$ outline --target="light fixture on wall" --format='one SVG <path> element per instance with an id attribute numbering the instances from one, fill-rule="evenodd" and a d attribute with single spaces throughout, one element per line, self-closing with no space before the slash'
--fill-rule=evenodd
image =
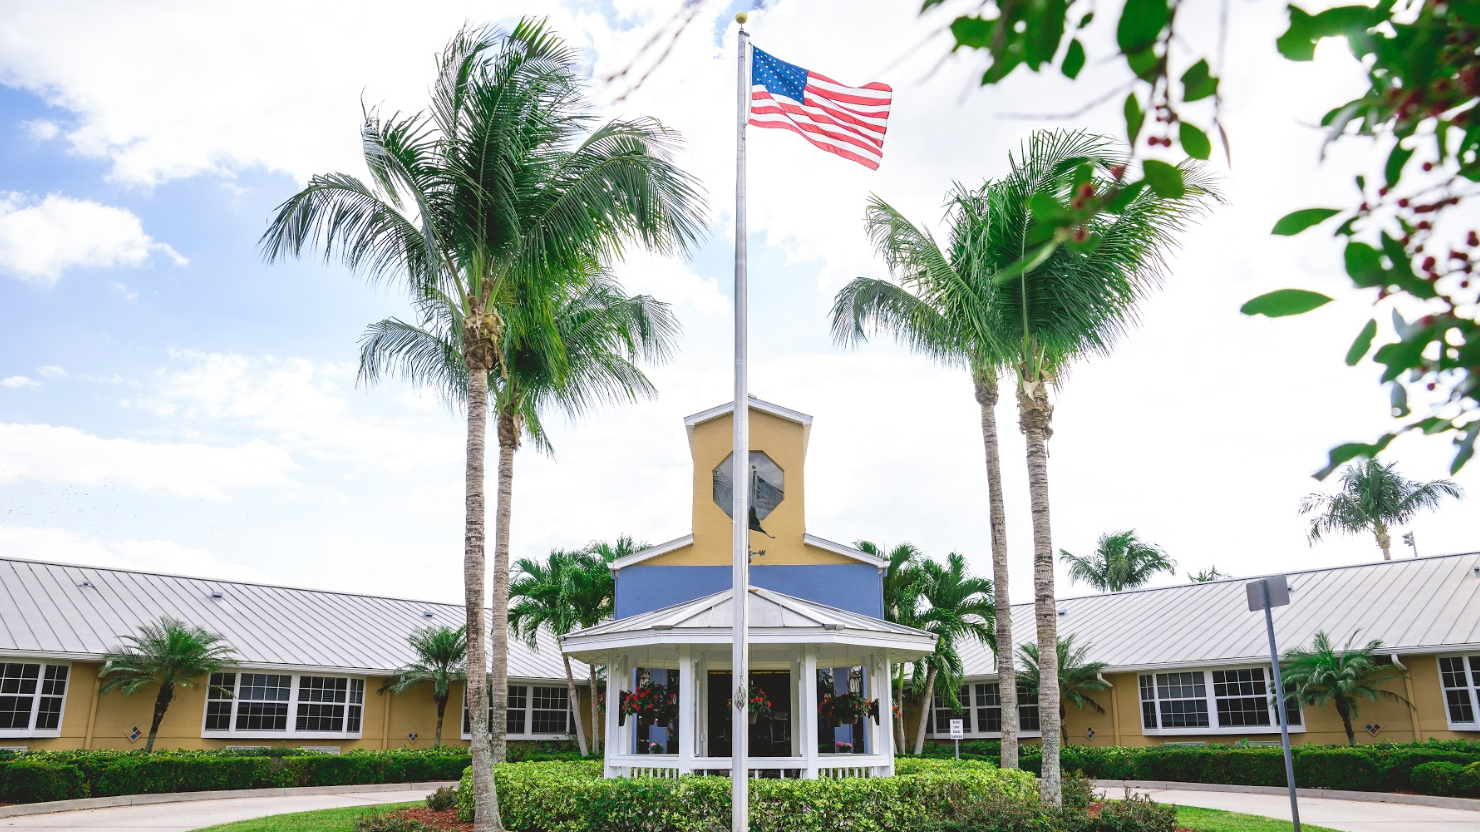
<path id="1" fill-rule="evenodd" d="M 862 694 L 862 675 L 861 668 L 855 667 L 850 669 L 848 679 L 848 683 L 849 691 L 854 694 Z"/>
<path id="2" fill-rule="evenodd" d="M 638 670 L 637 681 L 639 687 L 647 684 L 651 681 L 651 675 L 648 669 L 642 668 Z"/>

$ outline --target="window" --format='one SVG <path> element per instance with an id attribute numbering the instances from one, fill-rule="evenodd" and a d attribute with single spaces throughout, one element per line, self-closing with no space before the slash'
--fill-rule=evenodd
<path id="1" fill-rule="evenodd" d="M 59 734 L 70 665 L 61 664 L 12 662 L 0 664 L 0 736 L 54 736 Z"/>
<path id="2" fill-rule="evenodd" d="M 361 730 L 364 696 L 364 680 L 359 678 L 242 672 L 217 672 L 209 680 L 203 729 L 206 734 L 247 735 L 256 734 L 305 735 L 358 735 Z"/>
<path id="3" fill-rule="evenodd" d="M 520 684 L 510 684 L 508 688 L 506 719 L 506 732 L 509 737 L 545 736 L 565 734 L 571 731 L 569 696 L 565 687 L 528 686 Z M 464 702 L 462 722 L 462 735 L 465 740 L 471 737 L 468 713 Z"/>
<path id="4" fill-rule="evenodd" d="M 1262 733 L 1276 729 L 1278 725 L 1277 706 L 1270 693 L 1271 688 L 1265 667 L 1254 667 L 1144 674 L 1138 678 L 1143 729 L 1151 733 L 1184 733 L 1249 732 Z M 1292 726 L 1301 725 L 1300 709 L 1292 703 L 1287 705 Z"/>
<path id="5" fill-rule="evenodd" d="M 750 456 L 750 469 L 747 473 L 751 485 L 750 498 L 756 521 L 763 520 L 777 507 L 784 497 L 784 475 L 782 469 L 763 452 L 751 451 Z M 733 510 L 733 453 L 713 469 L 713 499 L 728 516 Z"/>
<path id="6" fill-rule="evenodd" d="M 1000 688 L 997 682 L 978 682 L 963 688 L 959 695 L 964 711 L 949 711 L 943 708 L 934 708 L 932 712 L 931 733 L 935 735 L 949 735 L 949 719 L 962 717 L 966 734 L 970 736 L 999 736 L 1001 732 L 1001 713 Z M 1038 706 L 1024 683 L 1018 683 L 1019 732 L 1033 735 L 1040 731 Z"/>
<path id="7" fill-rule="evenodd" d="M 1473 730 L 1477 723 L 1476 713 L 1480 711 L 1480 655 L 1442 657 L 1438 660 L 1442 687 L 1446 706 L 1446 715 L 1451 726 L 1464 726 Z"/>

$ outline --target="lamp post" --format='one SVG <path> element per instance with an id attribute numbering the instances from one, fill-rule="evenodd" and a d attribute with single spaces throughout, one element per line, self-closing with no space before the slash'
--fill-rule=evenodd
<path id="1" fill-rule="evenodd" d="M 1273 679 L 1292 817 L 1293 832 L 1300 832 L 1301 828 L 1289 736 L 1287 713 L 1278 651 L 1272 617 L 1272 607 L 1289 605 L 1289 590 L 1286 576 L 1278 575 L 1245 583 L 1249 611 L 1263 611 L 1265 620 L 1270 650 Z"/>

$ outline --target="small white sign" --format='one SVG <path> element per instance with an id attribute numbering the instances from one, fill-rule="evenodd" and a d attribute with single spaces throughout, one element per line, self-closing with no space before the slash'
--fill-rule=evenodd
<path id="1" fill-rule="evenodd" d="M 964 719 L 950 719 L 950 738 L 956 740 L 964 738 Z"/>

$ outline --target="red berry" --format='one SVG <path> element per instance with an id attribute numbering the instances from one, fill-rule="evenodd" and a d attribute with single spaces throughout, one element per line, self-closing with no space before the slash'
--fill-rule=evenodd
<path id="1" fill-rule="evenodd" d="M 1427 390 L 1432 391 L 1436 390 L 1437 386 L 1436 382 L 1429 382 L 1426 386 Z"/>
<path id="2" fill-rule="evenodd" d="M 1422 261 L 1421 268 L 1425 271 L 1433 271 L 1436 264 L 1436 259 L 1432 256 L 1428 256 Z"/>
<path id="3" fill-rule="evenodd" d="M 1114 165 L 1111 169 L 1112 176 L 1118 181 L 1123 178 L 1125 171 L 1125 165 Z"/>
<path id="4" fill-rule="evenodd" d="M 1094 186 L 1090 183 L 1085 183 L 1080 186 L 1079 193 L 1081 197 L 1086 200 L 1093 198 L 1095 195 L 1095 191 Z"/>
<path id="5" fill-rule="evenodd" d="M 1397 201 L 1397 205 L 1401 208 L 1407 208 L 1411 202 L 1406 198 L 1401 198 Z"/>
<path id="6" fill-rule="evenodd" d="M 1386 196 L 1390 190 L 1388 186 L 1381 186 L 1378 192 L 1379 196 Z"/>
<path id="7" fill-rule="evenodd" d="M 1431 161 L 1427 161 L 1422 164 L 1422 169 L 1426 172 L 1432 171 L 1434 167 L 1434 163 Z"/>
<path id="8" fill-rule="evenodd" d="M 1480 246 L 1480 234 L 1473 230 L 1468 233 L 1466 240 L 1466 244 L 1472 247 Z"/>

